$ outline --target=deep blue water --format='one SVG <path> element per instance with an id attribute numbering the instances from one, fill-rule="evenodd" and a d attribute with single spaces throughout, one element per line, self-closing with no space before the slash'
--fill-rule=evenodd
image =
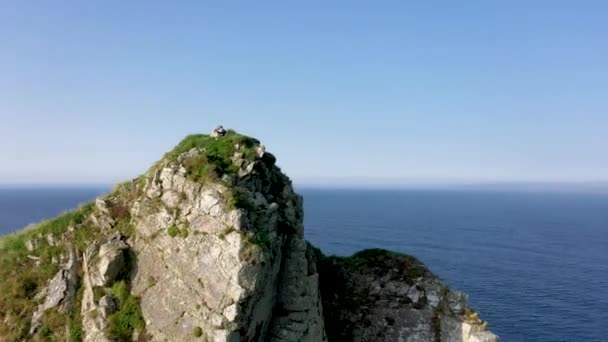
<path id="1" fill-rule="evenodd" d="M 488 192 L 321 190 L 304 189 L 306 237 L 328 254 L 348 255 L 362 248 L 380 247 L 415 255 L 452 286 L 469 293 L 471 305 L 477 309 L 503 341 L 606 341 L 608 336 L 608 195 Z M 0 190 L 0 233 L 6 233 L 74 207 L 93 198 L 108 189 L 78 189 Z"/>
<path id="2" fill-rule="evenodd" d="M 68 210 L 76 208 L 81 204 L 87 203 L 99 195 L 110 190 L 110 187 L 91 187 L 89 188 L 46 188 L 42 189 L 30 188 L 0 188 L 0 234 L 6 234 L 22 228 L 32 223 L 36 223 L 44 219 L 51 218 Z"/>
<path id="3" fill-rule="evenodd" d="M 469 294 L 470 302 L 490 324 L 491 329 L 505 341 L 608 341 L 608 195 L 417 191 L 322 191 L 304 190 L 306 237 L 327 253 L 347 255 L 363 248 L 380 247 L 415 255 L 452 286 Z"/>

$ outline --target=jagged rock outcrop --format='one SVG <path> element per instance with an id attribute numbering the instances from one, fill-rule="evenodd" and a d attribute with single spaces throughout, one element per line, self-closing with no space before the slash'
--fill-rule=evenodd
<path id="1" fill-rule="evenodd" d="M 102 287 L 107 286 L 113 283 L 125 267 L 125 251 L 129 249 L 129 247 L 122 239 L 122 235 L 118 233 L 112 236 L 109 240 L 101 245 L 98 250 L 92 255 L 88 255 L 90 259 L 93 255 L 95 257 L 97 261 L 90 271 L 90 275 L 92 286 Z"/>
<path id="2" fill-rule="evenodd" d="M 42 270 L 34 280 L 26 277 L 18 281 L 29 281 L 19 303 L 35 302 L 35 311 L 26 305 L 18 310 L 0 309 L 0 337 L 17 340 L 24 337 L 23 328 L 16 325 L 20 317 L 32 317 L 28 336 L 89 341 L 205 341 L 209 342 L 442 341 L 496 341 L 495 336 L 485 330 L 485 324 L 466 306 L 466 295 L 450 289 L 415 259 L 383 251 L 363 252 L 350 258 L 326 257 L 303 239 L 303 198 L 294 192 L 291 182 L 276 165 L 276 159 L 258 140 L 221 129 L 210 135 L 190 135 L 139 178 L 119 185 L 110 193 L 93 202 L 1 244 L 3 261 L 9 257 L 34 270 Z M 61 258 L 58 250 L 69 256 L 68 262 L 53 276 L 44 267 Z M 0 296 L 0 304 L 7 304 L 13 298 Z"/>
<path id="3" fill-rule="evenodd" d="M 234 167 L 233 173 L 224 173 L 221 182 L 200 184 L 192 179 L 188 165 L 205 156 L 205 151 L 194 148 L 181 153 L 150 172 L 150 182 L 144 191 L 146 195 L 137 201 L 131 214 L 138 234 L 134 244 L 138 257 L 138 271 L 134 279 L 134 293 L 140 297 L 148 334 L 160 338 L 192 340 L 194 328 L 200 327 L 204 338 L 210 341 L 254 341 L 263 340 L 271 324 L 284 269 L 298 267 L 301 260 L 291 258 L 291 254 L 300 252 L 288 247 L 295 243 L 305 246 L 302 237 L 302 199 L 293 192 L 290 182 L 274 164 L 275 160 L 270 154 L 245 156 L 258 143 L 253 141 L 235 141 L 228 159 Z M 315 300 L 304 304 L 316 308 L 320 305 L 316 295 Z M 322 321 L 317 319 L 320 329 L 318 335 L 322 336 Z M 312 287 L 319 288 L 315 281 Z"/>
<path id="4" fill-rule="evenodd" d="M 64 313 L 68 312 L 73 309 L 76 290 L 76 286 L 78 279 L 79 258 L 75 251 L 71 249 L 66 263 L 55 275 L 49 282 L 47 287 L 38 293 L 37 299 L 43 299 L 42 303 L 38 306 L 32 316 L 32 320 L 30 325 L 29 334 L 32 335 L 39 329 L 45 311 L 55 308 Z"/>
<path id="5" fill-rule="evenodd" d="M 85 252 L 83 263 L 83 294 L 80 313 L 83 329 L 82 339 L 85 341 L 93 341 L 108 342 L 112 341 L 110 336 L 106 332 L 108 326 L 106 317 L 100 313 L 104 312 L 95 301 L 94 286 L 90 274 L 91 264 Z"/>
<path id="6" fill-rule="evenodd" d="M 320 271 L 322 302 L 325 313 L 326 327 L 330 341 L 398 341 L 495 342 L 499 339 L 486 329 L 486 323 L 482 321 L 468 308 L 466 295 L 450 289 L 415 258 L 383 250 L 364 250 L 348 258 L 324 256 L 317 250 Z"/>

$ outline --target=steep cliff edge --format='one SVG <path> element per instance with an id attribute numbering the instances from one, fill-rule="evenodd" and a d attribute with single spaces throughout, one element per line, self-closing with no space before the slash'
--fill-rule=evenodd
<path id="1" fill-rule="evenodd" d="M 258 140 L 229 131 L 215 130 L 213 135 L 190 135 L 139 178 L 119 185 L 110 193 L 71 212 L 0 240 L 0 325 L 0 340 L 143 341 L 478 341 L 498 340 L 466 305 L 465 296 L 448 288 L 413 258 L 384 251 L 366 251 L 349 258 L 326 257 L 303 240 L 303 198 L 294 192 L 290 181 L 276 165 L 274 156 L 266 151 Z"/>

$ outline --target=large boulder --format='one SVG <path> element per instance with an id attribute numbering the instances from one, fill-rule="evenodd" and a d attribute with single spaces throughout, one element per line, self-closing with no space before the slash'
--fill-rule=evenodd
<path id="1" fill-rule="evenodd" d="M 118 233 L 101 245 L 95 258 L 97 261 L 91 273 L 92 285 L 95 286 L 102 287 L 110 285 L 124 269 L 125 265 L 125 251 L 130 247 L 122 240 L 122 236 Z"/>

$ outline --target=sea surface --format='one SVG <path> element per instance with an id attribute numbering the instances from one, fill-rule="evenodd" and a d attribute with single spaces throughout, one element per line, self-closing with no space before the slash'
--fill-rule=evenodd
<path id="1" fill-rule="evenodd" d="M 305 236 L 327 254 L 349 255 L 363 248 L 380 247 L 414 255 L 451 286 L 468 293 L 470 303 L 490 325 L 491 329 L 505 341 L 608 341 L 608 195 L 594 194 L 459 191 L 437 191 L 323 190 L 299 189 L 305 200 Z M 0 189 L 0 233 L 8 233 L 33 222 L 53 216 L 87 201 L 109 189 L 105 188 L 66 189 Z"/>

